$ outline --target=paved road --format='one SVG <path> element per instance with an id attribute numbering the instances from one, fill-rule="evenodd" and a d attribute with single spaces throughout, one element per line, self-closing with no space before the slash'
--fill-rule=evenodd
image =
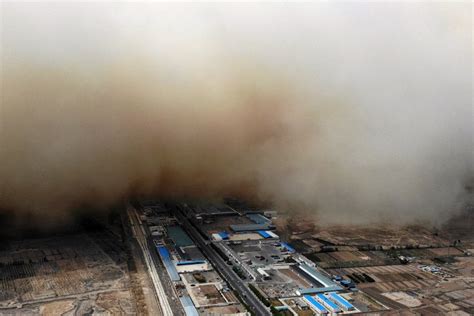
<path id="1" fill-rule="evenodd" d="M 257 278 L 255 274 L 249 266 L 239 258 L 239 256 L 227 245 L 222 241 L 218 242 L 214 242 L 215 246 L 219 247 L 221 250 L 225 252 L 228 256 L 234 260 L 235 264 L 236 264 L 241 267 L 246 274 L 246 277 L 250 279 L 251 280 L 255 281 Z"/>
<path id="2" fill-rule="evenodd" d="M 183 227 L 211 262 L 215 267 L 224 277 L 231 287 L 238 292 L 242 299 L 256 315 L 272 315 L 269 310 L 243 282 L 237 275 L 225 262 L 222 258 L 210 245 L 209 241 L 204 240 L 204 239 L 197 230 L 180 210 L 176 210 L 174 214 L 176 215 Z"/>
<path id="3" fill-rule="evenodd" d="M 165 292 L 158 273 L 155 265 L 150 255 L 150 252 L 148 248 L 148 242 L 146 237 L 146 233 L 142 225 L 140 225 L 137 212 L 134 208 L 130 206 L 127 210 L 128 215 L 130 221 L 132 225 L 132 230 L 137 241 L 142 251 L 148 271 L 153 282 L 154 288 L 160 303 L 161 308 L 164 316 L 173 316 L 173 312 L 168 301 L 167 296 Z"/>

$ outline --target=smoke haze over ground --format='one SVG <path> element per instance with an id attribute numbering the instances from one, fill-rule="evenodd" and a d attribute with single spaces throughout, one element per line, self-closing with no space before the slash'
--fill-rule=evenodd
<path id="1" fill-rule="evenodd" d="M 442 3 L 186 4 L 144 3 L 21 3 L 5 2 L 1 4 L 1 19 L 0 208 L 14 215 L 65 216 L 77 205 L 107 206 L 133 194 L 216 198 L 235 195 L 274 203 L 285 209 L 310 211 L 327 221 L 353 222 L 397 220 L 401 223 L 417 220 L 442 221 L 456 212 L 463 200 L 464 184 L 473 175 L 472 68 L 472 10 L 470 2 Z"/>

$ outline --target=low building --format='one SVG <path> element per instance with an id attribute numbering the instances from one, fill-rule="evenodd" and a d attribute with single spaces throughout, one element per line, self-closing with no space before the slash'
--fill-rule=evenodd
<path id="1" fill-rule="evenodd" d="M 194 260 L 190 261 L 180 261 L 176 263 L 176 269 L 178 273 L 186 273 L 191 272 L 206 271 L 211 270 L 209 265 L 207 261 L 205 260 Z"/>
<path id="2" fill-rule="evenodd" d="M 341 310 L 337 304 L 336 304 L 325 295 L 321 293 L 319 294 L 316 295 L 316 296 L 323 305 L 329 310 L 334 313 L 338 313 L 342 311 Z"/>
<path id="3" fill-rule="evenodd" d="M 221 241 L 223 240 L 221 236 L 217 233 L 213 233 L 212 236 L 213 240 L 217 241 Z"/>
<path id="4" fill-rule="evenodd" d="M 269 275 L 263 268 L 259 268 L 258 267 L 257 272 L 265 278 L 265 277 L 269 277 Z"/>
<path id="5" fill-rule="evenodd" d="M 257 224 L 270 224 L 271 222 L 272 221 L 268 218 L 260 214 L 256 213 L 251 213 L 246 216 L 252 221 Z"/>
<path id="6" fill-rule="evenodd" d="M 329 297 L 344 310 L 347 311 L 351 311 L 355 309 L 355 307 L 342 297 L 336 293 L 335 292 L 331 292 L 330 294 L 329 292 Z"/>
<path id="7" fill-rule="evenodd" d="M 170 253 L 169 253 L 168 249 L 164 246 L 157 246 L 157 251 L 172 281 L 178 281 L 180 280 L 180 276 L 179 276 L 176 268 L 171 259 Z"/>
<path id="8" fill-rule="evenodd" d="M 319 302 L 313 297 L 309 295 L 304 295 L 304 299 L 308 302 L 312 309 L 316 311 L 319 314 L 328 314 L 328 312 L 326 308 Z"/>
<path id="9" fill-rule="evenodd" d="M 238 225 L 240 224 L 234 225 L 230 225 L 230 227 L 234 232 L 238 232 L 257 231 L 261 230 L 265 231 L 268 230 L 275 229 L 275 226 L 271 224 L 267 223 L 265 224 L 244 224 Z"/>
<path id="10" fill-rule="evenodd" d="M 180 297 L 180 300 L 185 312 L 186 316 L 199 316 L 199 314 L 192 301 L 190 297 L 188 296 L 182 296 L 184 297 Z"/>
<path id="11" fill-rule="evenodd" d="M 305 295 L 315 294 L 324 293 L 330 291 L 338 291 L 342 290 L 342 288 L 338 286 L 333 286 L 329 287 L 316 287 L 312 288 L 298 289 L 296 292 L 298 296 Z"/>
<path id="12" fill-rule="evenodd" d="M 328 277 L 327 277 L 320 272 L 315 268 L 309 266 L 305 264 L 300 264 L 299 267 L 306 274 L 315 280 L 319 283 L 326 287 L 338 286 L 337 284 Z"/>

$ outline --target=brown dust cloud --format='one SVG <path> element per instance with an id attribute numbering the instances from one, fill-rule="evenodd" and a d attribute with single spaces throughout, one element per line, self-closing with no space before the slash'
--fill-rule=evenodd
<path id="1" fill-rule="evenodd" d="M 1 213 L 19 218 L 66 218 L 80 204 L 104 209 L 133 195 L 217 199 L 231 195 L 269 203 L 288 212 L 304 210 L 324 221 L 352 223 L 395 221 L 402 223 L 417 221 L 441 222 L 458 212 L 465 198 L 465 184 L 473 175 L 472 56 L 472 3 L 401 3 L 189 4 L 98 2 L 94 3 L 1 2 L 0 205 Z"/>

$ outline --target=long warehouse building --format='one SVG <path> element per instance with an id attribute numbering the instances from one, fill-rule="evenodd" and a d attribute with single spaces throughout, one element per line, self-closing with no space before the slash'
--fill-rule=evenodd
<path id="1" fill-rule="evenodd" d="M 165 246 L 158 246 L 157 249 L 159 255 L 172 281 L 179 281 L 180 277 L 171 259 L 170 254 L 168 250 Z"/>

